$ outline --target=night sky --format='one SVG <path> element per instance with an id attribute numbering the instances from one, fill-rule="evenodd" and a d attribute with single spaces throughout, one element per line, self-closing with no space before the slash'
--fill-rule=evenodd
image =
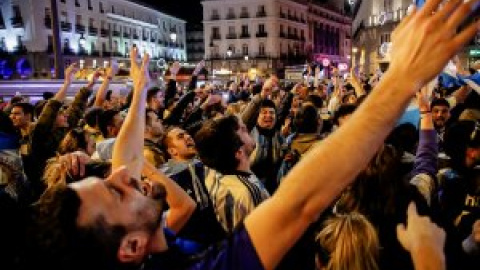
<path id="1" fill-rule="evenodd" d="M 145 3 L 162 11 L 166 13 L 180 18 L 185 20 L 190 23 L 191 22 L 201 22 L 203 13 L 202 14 L 202 9 L 201 0 L 141 0 Z M 316 0 L 319 2 L 325 2 L 329 0 Z"/>

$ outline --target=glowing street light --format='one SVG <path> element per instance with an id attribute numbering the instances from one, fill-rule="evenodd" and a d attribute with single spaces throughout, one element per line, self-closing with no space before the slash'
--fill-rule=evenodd
<path id="1" fill-rule="evenodd" d="M 353 47 L 352 49 L 352 53 L 354 54 L 358 53 L 358 48 L 357 47 Z"/>
<path id="2" fill-rule="evenodd" d="M 230 57 L 231 57 L 233 52 L 232 52 L 231 48 L 228 48 L 227 52 L 227 56 Z"/>
<path id="3" fill-rule="evenodd" d="M 248 55 L 245 55 L 244 57 L 245 61 L 248 61 L 249 59 Z"/>
<path id="4" fill-rule="evenodd" d="M 177 34 L 175 32 L 171 32 L 170 35 L 170 39 L 173 41 L 171 42 L 176 42 L 177 38 Z"/>

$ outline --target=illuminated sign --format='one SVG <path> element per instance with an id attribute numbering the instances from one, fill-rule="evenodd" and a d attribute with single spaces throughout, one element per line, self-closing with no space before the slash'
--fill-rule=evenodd
<path id="1" fill-rule="evenodd" d="M 472 57 L 480 57 L 480 50 L 478 49 L 472 49 L 471 51 L 470 49 L 469 55 Z"/>

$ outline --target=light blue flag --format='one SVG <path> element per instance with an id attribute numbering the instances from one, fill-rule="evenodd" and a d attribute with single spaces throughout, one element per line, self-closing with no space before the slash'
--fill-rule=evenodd
<path id="1" fill-rule="evenodd" d="M 424 6 L 424 5 L 426 1 L 427 0 L 415 0 L 415 5 L 417 8 L 417 10 Z"/>

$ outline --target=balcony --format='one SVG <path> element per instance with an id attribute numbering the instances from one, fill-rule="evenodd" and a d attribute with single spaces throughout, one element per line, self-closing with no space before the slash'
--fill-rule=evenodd
<path id="1" fill-rule="evenodd" d="M 244 19 L 245 18 L 250 18 L 250 16 L 248 12 L 242 12 L 239 17 L 240 18 Z"/>
<path id="2" fill-rule="evenodd" d="M 151 37 L 150 40 L 151 43 L 155 43 L 156 40 L 155 37 Z"/>
<path id="3" fill-rule="evenodd" d="M 109 30 L 107 29 L 101 29 L 100 32 L 101 37 L 105 38 L 109 36 Z"/>
<path id="4" fill-rule="evenodd" d="M 115 29 L 112 33 L 112 36 L 115 37 L 121 37 L 121 35 L 120 31 L 116 30 Z"/>
<path id="5" fill-rule="evenodd" d="M 259 13 L 258 11 L 256 15 L 258 19 L 259 18 L 260 18 L 268 16 L 267 15 L 265 11 L 259 11 Z"/>
<path id="6" fill-rule="evenodd" d="M 143 41 L 148 41 L 149 37 L 145 35 L 143 35 L 142 38 Z"/>
<path id="7" fill-rule="evenodd" d="M 234 33 L 230 33 L 226 35 L 226 39 L 237 39 L 237 35 Z"/>
<path id="8" fill-rule="evenodd" d="M 162 46 L 164 45 L 164 41 L 162 39 L 158 39 L 157 43 Z"/>
<path id="9" fill-rule="evenodd" d="M 221 38 L 220 34 L 214 34 L 211 39 L 214 40 L 221 40 Z"/>
<path id="10" fill-rule="evenodd" d="M 140 39 L 139 35 L 137 34 L 133 34 L 132 37 L 133 39 L 138 40 Z"/>
<path id="11" fill-rule="evenodd" d="M 217 14 L 212 14 L 210 19 L 213 21 L 216 20 L 220 20 L 220 16 Z"/>
<path id="12" fill-rule="evenodd" d="M 89 29 L 89 35 L 92 36 L 97 36 L 98 34 L 98 28 L 90 26 Z"/>
<path id="13" fill-rule="evenodd" d="M 44 22 L 45 26 L 47 29 L 51 29 L 52 27 L 52 18 L 50 16 L 46 16 L 44 19 Z"/>
<path id="14" fill-rule="evenodd" d="M 228 13 L 226 17 L 227 20 L 231 20 L 236 19 L 236 18 L 235 14 L 231 13 Z"/>
<path id="15" fill-rule="evenodd" d="M 281 12 L 279 14 L 280 18 L 286 19 L 287 17 L 287 15 L 285 13 Z"/>
<path id="16" fill-rule="evenodd" d="M 264 38 L 268 37 L 268 33 L 266 32 L 258 32 L 257 34 L 256 32 L 256 37 L 259 38 Z"/>
<path id="17" fill-rule="evenodd" d="M 76 31 L 76 33 L 82 34 L 86 32 L 86 28 L 85 25 L 81 24 L 77 24 L 75 25 Z"/>
<path id="18" fill-rule="evenodd" d="M 241 39 L 245 39 L 250 38 L 250 34 L 248 33 L 242 33 L 239 38 Z"/>
<path id="19" fill-rule="evenodd" d="M 60 23 L 61 27 L 61 30 L 65 32 L 69 32 L 72 31 L 72 23 L 66 22 L 62 22 Z"/>
<path id="20" fill-rule="evenodd" d="M 100 51 L 98 50 L 92 50 L 90 54 L 90 56 L 100 57 Z"/>
<path id="21" fill-rule="evenodd" d="M 287 37 L 286 33 L 282 32 L 280 32 L 279 37 L 282 38 L 287 38 Z"/>
<path id="22" fill-rule="evenodd" d="M 130 33 L 126 32 L 123 32 L 123 38 L 128 39 L 131 37 Z"/>
<path id="23" fill-rule="evenodd" d="M 24 27 L 24 23 L 22 17 L 18 16 L 11 18 L 11 24 L 13 28 L 20 28 Z"/>

